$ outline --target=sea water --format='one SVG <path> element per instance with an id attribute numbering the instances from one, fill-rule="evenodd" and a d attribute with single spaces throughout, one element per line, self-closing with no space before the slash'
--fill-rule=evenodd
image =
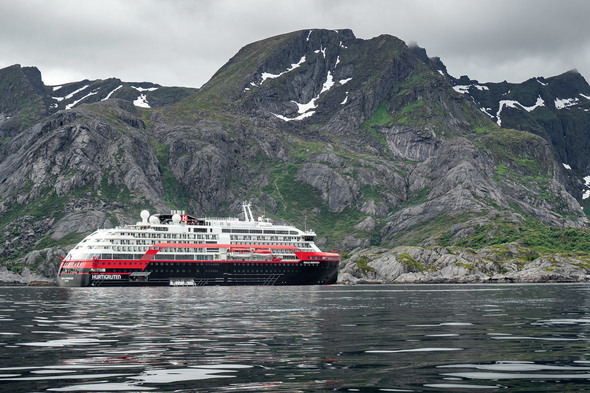
<path id="1" fill-rule="evenodd" d="M 307 287 L 201 287 L 111 288 L 0 287 L 0 392 L 244 392 L 275 391 L 406 392 L 505 392 L 590 391 L 590 286 L 583 284 L 501 285 L 386 285 Z"/>

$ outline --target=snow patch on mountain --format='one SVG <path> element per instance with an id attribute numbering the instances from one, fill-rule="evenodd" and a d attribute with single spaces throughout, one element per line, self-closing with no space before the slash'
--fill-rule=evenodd
<path id="1" fill-rule="evenodd" d="M 150 108 L 150 106 L 147 100 L 147 98 L 145 94 L 140 94 L 140 95 L 137 99 L 133 101 L 133 104 L 138 107 L 149 108 Z"/>
<path id="2" fill-rule="evenodd" d="M 282 120 L 287 121 L 297 121 L 302 120 L 313 115 L 316 111 L 312 110 L 317 108 L 315 102 L 319 97 L 319 95 L 310 100 L 307 104 L 302 104 L 292 100 L 291 102 L 298 106 L 298 110 L 299 116 L 293 118 L 289 118 L 284 116 L 273 113 L 272 114 L 276 117 Z"/>
<path id="3" fill-rule="evenodd" d="M 281 76 L 294 70 L 302 65 L 306 60 L 306 56 L 304 55 L 299 61 L 298 63 L 292 64 L 291 65 L 288 69 L 278 74 L 273 74 L 265 72 L 262 73 L 261 78 L 262 76 L 261 85 L 265 80 L 270 79 L 275 79 Z"/>
<path id="4" fill-rule="evenodd" d="M 107 96 L 100 101 L 103 101 L 108 100 L 111 96 L 112 94 L 124 86 L 122 85 L 120 85 L 114 89 L 110 92 L 109 92 Z"/>
<path id="5" fill-rule="evenodd" d="M 130 86 L 140 92 L 149 91 L 149 92 L 153 91 L 158 90 L 158 87 L 146 88 L 138 87 L 134 86 Z"/>
<path id="6" fill-rule="evenodd" d="M 590 198 L 590 189 L 586 189 L 588 190 L 585 190 L 582 196 L 582 200 L 583 198 L 584 200 Z M 586 187 L 590 187 L 590 176 L 586 176 L 585 178 L 584 176 L 585 185 Z"/>
<path id="7" fill-rule="evenodd" d="M 326 58 L 326 49 L 328 48 L 322 48 L 321 46 L 320 50 L 315 50 L 314 52 L 315 54 L 319 54 L 321 52 L 324 58 Z"/>
<path id="8" fill-rule="evenodd" d="M 573 98 L 567 98 L 563 99 L 559 98 L 556 98 L 554 102 L 555 107 L 559 110 L 562 109 L 575 105 L 579 103 L 579 98 L 575 97 Z"/>
<path id="9" fill-rule="evenodd" d="M 467 94 L 469 91 L 470 85 L 455 85 L 457 86 L 453 86 L 453 89 L 459 93 L 462 94 Z"/>
<path id="10" fill-rule="evenodd" d="M 576 105 L 580 103 L 580 98 L 576 97 L 571 97 L 573 98 L 556 98 L 554 102 L 556 109 L 563 109 Z M 587 100 L 590 100 L 590 96 L 587 96 L 581 93 L 578 95 Z"/>
<path id="11" fill-rule="evenodd" d="M 521 104 L 520 104 L 522 108 L 529 112 L 530 112 L 536 109 L 536 108 L 545 106 L 544 101 L 541 97 L 540 94 L 537 98 L 536 103 L 533 105 L 528 107 Z"/>
<path id="12" fill-rule="evenodd" d="M 275 117 L 285 121 L 299 121 L 311 116 L 315 113 L 314 109 L 318 108 L 316 102 L 322 94 L 330 90 L 335 84 L 332 73 L 328 71 L 325 81 L 319 94 L 313 98 L 308 102 L 303 104 L 292 100 L 291 102 L 298 106 L 298 110 L 299 116 L 293 118 L 289 118 L 278 114 L 272 113 Z"/>
<path id="13" fill-rule="evenodd" d="M 305 104 L 298 103 L 294 101 L 290 101 L 296 104 L 298 108 L 298 113 L 303 114 L 313 109 L 317 109 L 317 104 L 316 106 L 315 102 L 319 97 L 320 96 L 315 96 L 312 100 Z"/>
<path id="14" fill-rule="evenodd" d="M 490 89 L 488 87 L 484 85 L 473 84 L 471 85 L 459 85 L 453 86 L 453 89 L 459 93 L 463 94 L 467 94 L 468 93 L 470 88 L 473 87 L 481 91 L 488 90 Z M 443 72 L 439 70 L 440 74 L 444 76 Z"/>
<path id="15" fill-rule="evenodd" d="M 492 108 L 488 108 L 483 107 L 479 108 L 481 112 L 482 112 L 491 118 L 492 118 L 496 117 L 487 111 L 492 111 Z"/>
<path id="16" fill-rule="evenodd" d="M 327 76 L 326 80 L 323 85 L 320 95 L 325 92 L 329 90 L 333 87 L 335 83 L 333 80 L 333 76 L 329 70 Z"/>
<path id="17" fill-rule="evenodd" d="M 501 113 L 504 107 L 504 106 L 514 108 L 518 107 L 515 105 L 520 104 L 516 101 L 512 100 L 501 100 L 499 103 L 499 108 L 496 114 L 497 122 L 498 125 L 501 126 Z"/>
<path id="18" fill-rule="evenodd" d="M 65 109 L 68 110 L 72 108 L 80 102 L 89 97 L 93 95 L 97 94 L 97 91 L 93 91 L 81 98 L 67 105 L 66 105 Z"/>
<path id="19" fill-rule="evenodd" d="M 565 163 L 562 163 L 562 165 L 563 165 L 565 169 L 570 170 L 571 170 L 571 166 Z"/>
<path id="20" fill-rule="evenodd" d="M 282 120 L 287 121 L 298 121 L 311 116 L 315 113 L 315 111 L 311 111 L 311 112 L 304 113 L 294 118 L 288 118 L 284 116 L 276 114 L 273 113 L 273 115 Z"/>
<path id="21" fill-rule="evenodd" d="M 539 95 L 535 104 L 531 106 L 527 106 L 523 105 L 517 101 L 513 100 L 501 100 L 499 103 L 499 107 L 498 111 L 496 115 L 498 125 L 501 126 L 501 113 L 504 107 L 508 107 L 518 109 L 523 109 L 530 112 L 539 107 L 545 106 L 544 100 Z"/>
<path id="22" fill-rule="evenodd" d="M 58 97 L 60 96 L 53 97 L 51 97 L 59 102 L 60 102 L 64 100 L 68 100 L 72 98 L 73 96 L 86 89 L 90 86 L 88 85 L 86 85 L 82 87 L 65 96 L 66 97 Z"/>
<path id="23" fill-rule="evenodd" d="M 341 105 L 343 105 L 347 103 L 348 99 L 349 92 L 347 90 L 346 95 L 344 99 L 341 103 Z"/>

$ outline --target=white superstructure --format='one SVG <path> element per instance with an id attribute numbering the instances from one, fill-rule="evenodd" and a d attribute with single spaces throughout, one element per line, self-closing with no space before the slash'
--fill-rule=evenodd
<path id="1" fill-rule="evenodd" d="M 293 246 L 303 251 L 316 252 L 321 250 L 313 243 L 316 235 L 312 230 L 304 231 L 288 225 L 275 225 L 268 219 L 261 217 L 255 220 L 249 203 L 243 203 L 244 221 L 237 218 L 195 218 L 187 215 L 182 211 L 173 211 L 169 214 L 161 214 L 151 215 L 145 210 L 141 212 L 141 221 L 133 225 L 98 230 L 88 236 L 69 252 L 64 260 L 87 260 L 91 259 L 114 260 L 139 260 L 151 246 L 160 243 L 198 244 L 208 245 L 200 248 L 190 247 L 169 247 L 159 252 L 158 257 L 179 260 L 225 260 L 229 251 L 227 248 L 216 248 L 215 244 L 260 246 L 261 253 L 265 246 Z M 273 255 L 284 260 L 297 259 L 292 250 L 273 247 Z M 253 249 L 253 253 L 258 251 Z"/>

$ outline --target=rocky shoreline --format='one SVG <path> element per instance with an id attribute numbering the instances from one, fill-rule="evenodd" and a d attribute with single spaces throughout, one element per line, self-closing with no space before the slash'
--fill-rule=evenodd
<path id="1" fill-rule="evenodd" d="M 517 243 L 489 246 L 479 250 L 456 247 L 422 247 L 402 246 L 391 249 L 381 248 L 357 249 L 348 255 L 343 256 L 339 273 L 338 284 L 407 284 L 518 283 L 583 282 L 590 281 L 590 255 L 579 253 L 562 254 L 558 253 L 541 255 Z M 55 285 L 55 278 L 40 274 L 26 267 L 18 274 L 0 265 L 0 285 Z M 55 269 L 46 269 L 51 272 Z"/>
<path id="2" fill-rule="evenodd" d="M 9 270 L 4 266 L 0 266 L 0 286 L 23 286 L 27 285 L 32 286 L 40 286 L 55 285 L 56 281 L 55 278 L 46 277 L 29 269 L 30 268 L 25 267 L 20 274 Z"/>
<path id="3" fill-rule="evenodd" d="M 476 250 L 454 247 L 411 247 L 405 246 L 392 249 L 373 248 L 354 251 L 343 263 L 338 280 L 339 284 L 359 284 L 363 283 L 384 284 L 401 284 L 418 283 L 422 284 L 461 283 L 536 283 L 559 282 L 581 282 L 590 281 L 590 255 L 582 254 L 554 254 L 540 255 L 518 244 L 507 244 Z"/>

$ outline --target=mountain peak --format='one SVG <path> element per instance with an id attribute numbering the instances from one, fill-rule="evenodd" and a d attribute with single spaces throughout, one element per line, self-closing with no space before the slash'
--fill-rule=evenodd
<path id="1" fill-rule="evenodd" d="M 18 63 L 0 70 L 0 139 L 6 137 L 10 137 L 16 134 L 21 130 L 31 126 L 45 115 L 47 114 L 47 102 L 45 94 L 45 89 L 41 77 L 40 71 L 35 67 L 22 67 Z"/>
<path id="2" fill-rule="evenodd" d="M 30 100 L 32 96 L 40 96 L 44 94 L 44 88 L 40 71 L 35 67 L 22 67 L 19 63 L 0 70 L 0 112 L 9 114 L 19 110 L 24 105 L 24 101 Z"/>
<path id="3" fill-rule="evenodd" d="M 262 116 L 272 120 L 297 124 L 311 121 L 315 123 L 327 120 L 326 116 L 345 107 L 347 103 L 354 101 L 353 97 L 359 89 L 370 89 L 376 85 L 398 81 L 406 77 L 421 59 L 413 55 L 401 39 L 388 35 L 381 35 L 369 40 L 357 39 L 350 29 L 332 30 L 310 29 L 284 34 L 255 42 L 244 47 L 218 71 L 197 95 L 193 104 L 216 102 L 217 106 L 240 107 L 248 113 Z M 385 94 L 384 87 L 380 87 L 379 98 L 363 105 L 364 116 L 370 116 Z"/>

